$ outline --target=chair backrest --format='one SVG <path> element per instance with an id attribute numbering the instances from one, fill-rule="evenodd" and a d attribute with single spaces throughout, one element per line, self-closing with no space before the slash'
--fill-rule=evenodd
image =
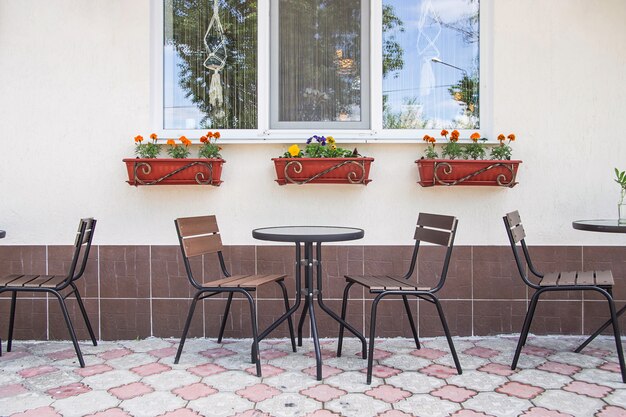
<path id="1" fill-rule="evenodd" d="M 521 246 L 525 261 L 532 274 L 540 278 L 544 275 L 536 270 L 533 264 L 525 241 L 526 235 L 521 218 L 518 211 L 514 211 L 506 214 L 503 218 L 509 240 L 520 275 L 526 284 L 537 289 L 537 285 L 530 281 L 525 271 L 524 263 L 520 257 L 517 248 L 517 243 Z"/>
<path id="2" fill-rule="evenodd" d="M 416 241 L 409 271 L 404 277 L 407 279 L 412 275 L 415 267 L 417 256 L 421 242 L 426 242 L 437 245 L 447 247 L 445 258 L 442 267 L 442 271 L 437 285 L 433 288 L 433 292 L 437 291 L 443 287 L 446 278 L 453 247 L 458 221 L 457 217 L 444 215 L 425 213 L 420 213 L 418 217 L 414 238 Z"/>
<path id="3" fill-rule="evenodd" d="M 181 249 L 188 276 L 194 286 L 199 287 L 202 285 L 194 278 L 189 262 L 189 258 L 208 254 L 217 253 L 224 276 L 230 276 L 226 269 L 222 253 L 223 247 L 216 218 L 213 214 L 208 216 L 203 216 L 180 218 L 176 219 L 175 222 Z"/>
<path id="4" fill-rule="evenodd" d="M 74 244 L 74 252 L 71 264 L 64 285 L 68 285 L 69 283 L 78 279 L 82 276 L 85 270 L 91 246 L 96 224 L 96 220 L 93 218 L 84 218 L 80 220 Z"/>

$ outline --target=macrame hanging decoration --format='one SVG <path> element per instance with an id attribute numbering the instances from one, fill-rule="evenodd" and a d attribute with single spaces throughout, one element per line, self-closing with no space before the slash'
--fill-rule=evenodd
<path id="1" fill-rule="evenodd" d="M 219 16 L 219 0 L 214 0 L 213 7 L 213 14 L 211 18 L 206 32 L 204 38 L 204 43 L 209 55 L 204 61 L 203 66 L 212 72 L 209 89 L 209 103 L 213 106 L 223 106 L 223 92 L 220 73 L 225 67 L 227 55 L 226 40 L 221 22 Z"/>

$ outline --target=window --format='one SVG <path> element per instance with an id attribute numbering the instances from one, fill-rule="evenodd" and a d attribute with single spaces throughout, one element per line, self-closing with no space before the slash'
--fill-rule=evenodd
<path id="1" fill-rule="evenodd" d="M 316 132 L 361 141 L 421 137 L 419 130 L 460 129 L 476 130 L 484 126 L 485 118 L 480 115 L 481 101 L 479 28 L 479 0 L 250 0 L 163 0 L 163 4 L 153 9 L 154 45 L 154 119 L 164 137 L 182 134 L 198 138 L 205 130 L 222 130 L 224 140 L 249 142 L 261 140 L 292 141 L 294 137 L 307 137 Z"/>

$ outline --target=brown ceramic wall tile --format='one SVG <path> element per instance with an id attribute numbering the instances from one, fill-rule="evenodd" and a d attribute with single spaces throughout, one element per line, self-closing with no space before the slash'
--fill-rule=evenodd
<path id="1" fill-rule="evenodd" d="M 92 245 L 89 255 L 88 261 L 83 276 L 75 282 L 82 297 L 98 297 L 98 247 Z M 74 255 L 74 246 L 48 246 L 48 275 L 67 275 Z M 76 269 L 80 268 L 79 264 Z"/>
<path id="2" fill-rule="evenodd" d="M 473 323 L 474 335 L 478 336 L 487 335 L 495 335 L 513 333 L 520 333 L 526 312 L 526 302 L 522 301 L 495 301 L 473 301 Z"/>
<path id="3" fill-rule="evenodd" d="M 119 300 L 109 299 L 102 299 L 100 307 L 101 309 L 101 328 L 102 332 L 101 337 L 104 340 L 124 340 L 149 337 L 151 333 L 150 301 L 142 299 L 123 299 Z"/>
<path id="4" fill-rule="evenodd" d="M 367 275 L 384 275 L 403 276 L 409 269 L 414 246 L 364 246 L 364 273 Z"/>
<path id="5" fill-rule="evenodd" d="M 473 248 L 473 296 L 475 299 L 488 300 L 501 300 L 522 299 L 526 299 L 526 286 L 520 276 L 510 247 L 502 246 L 497 247 L 493 246 L 477 246 Z"/>
<path id="6" fill-rule="evenodd" d="M 592 334 L 603 324 L 610 318 L 609 306 L 605 298 L 604 300 L 592 301 L 587 301 L 583 302 L 584 310 L 583 335 L 587 336 Z M 626 316 L 622 315 L 618 321 L 620 329 L 620 332 L 622 336 L 626 335 L 626 320 L 623 320 Z M 609 335 L 613 335 L 613 329 L 611 325 L 601 334 Z M 618 311 L 623 307 L 624 303 L 616 303 L 616 308 Z"/>
<path id="7" fill-rule="evenodd" d="M 250 274 L 255 274 L 256 272 L 255 246 L 250 245 L 246 246 L 225 246 L 223 252 L 226 266 L 231 275 Z M 217 268 L 214 272 L 220 272 Z M 205 266 L 205 275 L 207 271 Z"/>
<path id="8" fill-rule="evenodd" d="M 46 261 L 46 246 L 0 246 L 0 276 L 11 274 L 47 274 Z M 39 297 L 41 296 L 33 293 L 22 293 L 22 297 Z M 6 293 L 1 293 L 0 298 L 10 298 L 10 294 Z"/>
<path id="9" fill-rule="evenodd" d="M 23 340 L 47 340 L 47 314 L 45 294 L 38 293 L 37 298 L 29 297 L 25 298 L 18 294 L 16 305 L 14 335 L 14 339 Z M 1 320 L 0 325 L 3 333 L 2 339 L 7 335 L 9 324 L 10 300 L 1 300 L 0 305 L 0 316 Z"/>
<path id="10" fill-rule="evenodd" d="M 324 338 L 330 338 L 337 339 L 339 330 L 339 323 L 324 311 L 316 302 L 315 305 L 315 311 L 319 337 Z M 346 321 L 350 324 L 357 330 L 363 334 L 363 301 L 357 300 L 349 300 L 347 310 L 347 317 Z M 341 300 L 327 300 L 323 303 L 340 317 L 341 312 Z M 305 325 L 303 327 L 303 337 L 310 337 L 310 316 L 307 314 Z M 347 329 L 344 334 L 344 337 L 355 337 Z M 299 321 L 302 310 L 297 313 Z"/>
<path id="11" fill-rule="evenodd" d="M 470 247 L 455 247 L 452 253 L 447 276 L 443 289 L 437 293 L 439 298 L 451 299 L 468 300 L 472 298 L 472 252 Z M 441 274 L 446 252 L 446 248 L 433 246 L 425 246 L 420 249 L 418 257 L 418 281 L 420 286 L 425 286 L 434 287 L 439 281 Z"/>
<path id="12" fill-rule="evenodd" d="M 545 299 L 542 296 L 537 305 L 530 330 L 532 334 L 543 335 L 550 334 L 577 335 L 581 334 L 582 328 L 582 301 L 557 301 Z"/>
<path id="13" fill-rule="evenodd" d="M 259 299 L 256 304 L 257 308 L 257 316 L 259 333 L 263 331 L 281 316 L 285 313 L 285 307 L 282 299 L 268 300 Z M 267 336 L 268 339 L 275 338 L 285 338 L 289 337 L 288 323 L 286 320 Z M 293 314 L 292 319 L 294 334 L 297 328 L 297 315 Z M 289 300 L 290 307 L 294 305 L 293 299 Z"/>
<path id="14" fill-rule="evenodd" d="M 99 246 L 100 270 L 100 296 L 104 298 L 149 298 L 150 294 L 150 252 L 148 246 L 106 246 Z"/>
<path id="15" fill-rule="evenodd" d="M 377 338 L 407 337 L 412 338 L 412 333 L 403 302 L 401 298 L 389 296 L 383 299 L 378 304 L 377 308 L 376 331 Z M 369 337 L 371 314 L 373 299 L 367 299 L 365 302 L 365 325 L 366 333 Z M 418 308 L 416 299 L 409 297 L 409 304 L 412 311 L 412 315 L 417 326 Z"/>
<path id="16" fill-rule="evenodd" d="M 582 247 L 576 246 L 534 246 L 529 248 L 529 252 L 534 265 L 538 272 L 543 273 L 562 271 L 579 271 L 583 269 L 582 262 Z M 569 299 L 582 300 L 582 294 L 580 291 L 558 292 L 546 293 L 542 295 L 542 299 L 557 300 L 565 300 Z M 529 271 L 530 279 L 536 283 L 539 281 Z"/>
<path id="17" fill-rule="evenodd" d="M 295 292 L 295 245 L 281 246 L 275 246 L 264 245 L 256 247 L 257 259 L 257 274 L 286 274 L 285 284 L 288 290 L 288 293 L 291 297 Z M 304 248 L 302 248 L 301 255 L 304 259 Z M 302 272 L 302 279 L 304 284 L 304 272 Z M 263 293 L 263 297 L 267 296 Z"/>
<path id="18" fill-rule="evenodd" d="M 152 246 L 151 250 L 152 296 L 156 298 L 192 298 L 195 293 L 195 289 L 189 281 L 184 264 L 180 248 L 179 246 Z M 203 276 L 202 256 L 190 258 L 191 268 L 195 279 L 201 282 L 204 281 Z"/>
<path id="19" fill-rule="evenodd" d="M 472 336 L 472 303 L 468 300 L 464 301 L 452 300 L 441 300 L 441 304 L 448 327 L 452 336 Z M 441 336 L 445 335 L 442 324 L 435 305 L 425 301 L 419 301 L 419 325 L 418 329 L 420 337 L 428 337 Z"/>
<path id="20" fill-rule="evenodd" d="M 589 270 L 611 270 L 615 281 L 614 292 L 614 296 L 616 300 L 626 301 L 626 246 L 620 247 L 583 247 L 583 268 Z"/>
<path id="21" fill-rule="evenodd" d="M 252 335 L 250 320 L 249 302 L 240 296 L 235 296 L 232 302 L 230 312 L 227 320 L 224 334 L 224 338 L 250 338 Z M 217 338 L 226 305 L 226 299 L 208 299 L 202 302 L 204 310 L 205 337 L 210 338 Z"/>
<path id="22" fill-rule="evenodd" d="M 191 300 L 168 299 L 152 299 L 152 306 L 153 328 L 153 336 L 158 337 L 165 337 L 180 338 L 182 334 L 188 313 L 191 304 Z M 187 337 L 191 338 L 204 337 L 202 302 L 197 303 Z"/>
<path id="23" fill-rule="evenodd" d="M 70 340 L 69 333 L 58 300 L 53 297 L 49 297 L 48 302 L 49 326 L 49 336 L 51 340 Z M 78 304 L 72 296 L 66 300 L 66 304 L 71 321 L 79 341 L 88 341 L 91 343 L 89 334 Z M 99 339 L 99 326 L 98 303 L 98 299 L 83 299 L 87 314 L 96 338 Z"/>

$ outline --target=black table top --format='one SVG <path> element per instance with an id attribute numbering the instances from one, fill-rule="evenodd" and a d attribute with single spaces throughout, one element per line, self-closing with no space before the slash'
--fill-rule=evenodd
<path id="1" fill-rule="evenodd" d="M 603 232 L 616 233 L 626 233 L 626 223 L 619 223 L 617 219 L 596 219 L 592 220 L 578 220 L 573 222 L 572 225 L 574 229 L 589 231 Z"/>
<path id="2" fill-rule="evenodd" d="M 4 230 L 0 230 L 0 238 L 4 238 L 6 236 L 6 232 Z"/>
<path id="3" fill-rule="evenodd" d="M 343 241 L 360 239 L 364 237 L 364 231 L 358 228 L 331 226 L 280 226 L 278 227 L 271 227 L 259 228 L 252 231 L 252 236 L 257 239 L 262 240 L 284 242 L 326 242 Z"/>

